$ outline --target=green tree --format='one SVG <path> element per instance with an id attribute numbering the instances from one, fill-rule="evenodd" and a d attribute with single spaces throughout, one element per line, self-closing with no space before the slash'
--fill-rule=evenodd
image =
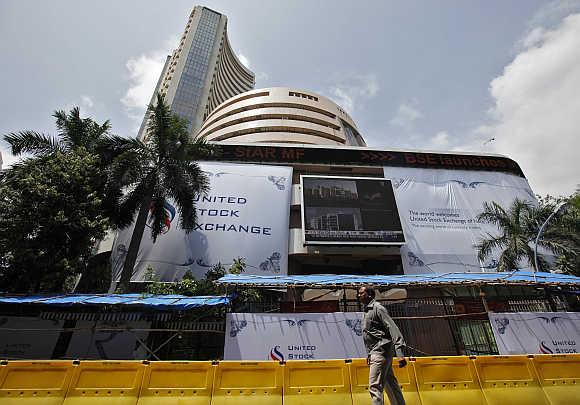
<path id="1" fill-rule="evenodd" d="M 509 271 L 516 270 L 521 260 L 534 267 L 534 245 L 535 239 L 541 226 L 552 212 L 554 208 L 553 204 L 540 203 L 537 207 L 528 202 L 516 199 L 507 210 L 496 202 L 484 203 L 483 212 L 477 217 L 478 221 L 492 224 L 498 227 L 499 235 L 488 233 L 486 238 L 481 240 L 476 246 L 479 260 L 483 261 L 495 252 L 499 252 L 498 265 L 498 271 Z M 569 233 L 551 227 L 539 241 L 538 245 L 555 254 L 561 254 L 572 251 L 569 240 Z M 548 269 L 548 264 L 542 255 L 538 254 L 539 271 Z"/>
<path id="2" fill-rule="evenodd" d="M 188 296 L 221 295 L 227 294 L 225 288 L 219 285 L 216 281 L 228 273 L 233 274 L 239 274 L 244 272 L 247 266 L 244 258 L 239 257 L 233 260 L 228 269 L 223 264 L 218 263 L 208 270 L 203 279 L 195 280 L 190 271 L 186 272 L 182 280 L 175 282 L 160 282 L 152 267 L 148 267 L 145 278 L 148 283 L 145 291 L 149 294 L 157 294 L 161 295 L 178 294 Z M 244 288 L 229 295 L 233 295 L 237 303 L 258 302 L 263 298 L 262 290 L 250 288 Z"/>
<path id="3" fill-rule="evenodd" d="M 66 287 L 64 281 L 86 268 L 87 255 L 101 234 L 107 218 L 115 218 L 116 200 L 120 194 L 119 190 L 106 190 L 105 166 L 112 155 L 102 153 L 101 143 L 111 130 L 109 120 L 100 125 L 90 118 L 81 118 L 79 108 L 75 107 L 69 113 L 61 110 L 54 113 L 57 131 L 55 136 L 28 130 L 8 134 L 3 137 L 14 155 L 29 155 L 26 159 L 3 172 L 0 180 L 2 212 L 0 252 L 1 279 L 14 281 L 6 286 L 12 291 L 37 290 L 61 291 Z"/>
<path id="4" fill-rule="evenodd" d="M 101 175 L 94 178 L 93 188 L 100 196 L 105 214 L 111 221 L 112 226 L 116 225 L 118 218 L 118 200 L 121 194 L 119 186 L 111 182 L 107 182 L 106 169 L 115 157 L 113 151 L 103 147 L 103 142 L 110 134 L 111 125 L 108 120 L 100 124 L 89 118 L 81 118 L 79 107 L 73 107 L 68 113 L 62 110 L 55 111 L 53 115 L 57 131 L 56 136 L 45 134 L 30 130 L 25 130 L 4 135 L 4 140 L 9 144 L 12 154 L 17 156 L 30 155 L 34 158 L 46 157 L 58 152 L 66 154 L 81 149 L 99 157 L 93 162 L 102 171 Z"/>
<path id="5" fill-rule="evenodd" d="M 180 227 L 188 232 L 194 229 L 197 218 L 195 206 L 195 197 L 208 191 L 208 180 L 196 161 L 210 155 L 213 149 L 203 138 L 191 138 L 188 132 L 187 122 L 172 113 L 162 96 L 158 95 L 156 104 L 149 106 L 147 132 L 144 141 L 113 136 L 108 137 L 102 147 L 116 157 L 109 170 L 109 181 L 124 188 L 124 194 L 121 199 L 118 222 L 120 227 L 127 227 L 134 221 L 135 225 L 122 272 L 119 289 L 127 292 L 136 261 L 140 245 L 148 219 L 151 226 L 151 236 L 154 242 L 161 232 L 166 218 L 164 207 L 168 198 L 172 200 L 180 214 Z"/>
<path id="6" fill-rule="evenodd" d="M 95 153 L 99 148 L 100 143 L 109 133 L 111 126 L 108 120 L 102 124 L 98 124 L 90 118 L 80 118 L 80 111 L 78 107 L 74 107 L 68 114 L 62 110 L 56 111 L 53 115 L 56 119 L 57 136 L 56 137 L 29 130 L 20 131 L 15 133 L 11 133 L 4 136 L 4 140 L 10 145 L 12 154 L 17 155 L 28 153 L 37 157 L 42 156 L 47 156 L 56 152 L 67 153 L 81 147 L 90 152 Z"/>
<path id="7" fill-rule="evenodd" d="M 556 261 L 554 269 L 560 272 L 580 276 L 580 190 L 577 190 L 575 193 L 568 197 L 555 198 L 551 196 L 540 198 L 540 204 L 551 207 L 552 212 L 560 205 L 565 204 L 551 220 L 547 225 L 542 239 L 546 238 L 550 239 L 555 235 L 564 238 L 569 249 L 561 252 Z"/>
<path id="8" fill-rule="evenodd" d="M 17 163 L 4 173 L 0 182 L 0 288 L 5 291 L 24 292 L 63 291 L 72 278 L 84 270 L 96 241 L 102 239 L 108 226 L 108 220 L 103 214 L 101 197 L 94 191 L 94 184 L 101 175 L 98 165 L 98 158 L 81 147 L 67 153 L 58 150 L 47 155 Z"/>

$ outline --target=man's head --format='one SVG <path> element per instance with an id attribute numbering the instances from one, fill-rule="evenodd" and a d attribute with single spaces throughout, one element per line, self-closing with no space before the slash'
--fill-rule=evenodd
<path id="1" fill-rule="evenodd" d="M 365 305 L 371 302 L 375 297 L 375 292 L 373 288 L 368 286 L 363 286 L 359 288 L 358 292 L 358 296 L 359 298 Z"/>

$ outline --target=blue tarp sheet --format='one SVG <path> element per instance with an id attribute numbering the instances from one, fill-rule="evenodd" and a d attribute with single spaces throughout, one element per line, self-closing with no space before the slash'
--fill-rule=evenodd
<path id="1" fill-rule="evenodd" d="M 205 306 L 227 305 L 230 301 L 229 297 L 219 296 L 200 296 L 190 297 L 179 295 L 153 295 L 131 294 L 106 294 L 102 295 L 90 294 L 72 294 L 68 295 L 59 295 L 45 296 L 41 295 L 29 296 L 0 296 L 0 304 L 32 304 L 65 307 L 69 307 L 75 305 L 89 306 L 110 305 L 145 307 L 157 309 L 174 310 L 185 310 Z"/>
<path id="2" fill-rule="evenodd" d="M 490 284 L 519 285 L 528 284 L 569 285 L 580 285 L 580 277 L 568 275 L 540 272 L 536 273 L 523 271 L 500 273 L 448 273 L 413 275 L 304 275 L 282 276 L 265 276 L 238 274 L 229 274 L 219 279 L 218 282 L 227 285 L 266 287 L 302 286 L 315 287 L 370 285 L 385 286 L 407 286 L 411 285 L 418 286 L 441 285 L 479 285 Z"/>

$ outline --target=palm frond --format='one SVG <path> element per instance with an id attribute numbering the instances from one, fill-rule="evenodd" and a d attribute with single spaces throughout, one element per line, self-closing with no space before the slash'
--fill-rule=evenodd
<path id="1" fill-rule="evenodd" d="M 475 246 L 478 253 L 478 261 L 483 262 L 494 250 L 498 250 L 506 245 L 506 240 L 504 235 L 496 237 L 488 233 L 487 235 L 487 239 L 483 239 L 478 242 Z"/>
<path id="2" fill-rule="evenodd" d="M 154 242 L 161 233 L 166 225 L 167 215 L 165 209 L 166 200 L 163 195 L 157 195 L 153 197 L 150 210 L 151 212 L 151 220 L 150 224 L 151 228 L 151 236 Z"/>
<path id="3" fill-rule="evenodd" d="M 151 195 L 153 173 L 148 173 L 142 181 L 135 183 L 134 186 L 130 189 L 125 190 L 124 196 L 120 199 L 119 208 L 119 213 L 116 223 L 117 227 L 123 229 L 132 224 L 135 216 L 143 201 Z"/>
<path id="4" fill-rule="evenodd" d="M 209 189 L 208 178 L 195 162 L 188 162 L 179 164 L 179 162 L 173 162 L 164 167 L 163 186 L 167 191 L 170 198 L 175 202 L 180 213 L 181 220 L 180 225 L 187 232 L 193 229 L 197 221 L 197 215 L 195 207 L 195 197 L 206 193 Z"/>
<path id="5" fill-rule="evenodd" d="M 60 151 L 64 153 L 65 149 L 62 144 L 58 142 L 58 140 L 53 137 L 33 131 L 25 130 L 27 131 L 21 131 L 17 133 L 11 133 L 4 136 L 4 140 L 10 145 L 12 155 L 19 155 L 25 153 L 29 153 L 36 156 L 49 154 Z"/>

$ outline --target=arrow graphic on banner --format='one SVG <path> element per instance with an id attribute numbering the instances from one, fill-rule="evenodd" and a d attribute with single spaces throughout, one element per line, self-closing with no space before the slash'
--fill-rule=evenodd
<path id="1" fill-rule="evenodd" d="M 363 160 L 380 161 L 390 161 L 394 159 L 396 157 L 389 153 L 381 152 L 363 152 L 362 151 L 361 156 Z"/>

